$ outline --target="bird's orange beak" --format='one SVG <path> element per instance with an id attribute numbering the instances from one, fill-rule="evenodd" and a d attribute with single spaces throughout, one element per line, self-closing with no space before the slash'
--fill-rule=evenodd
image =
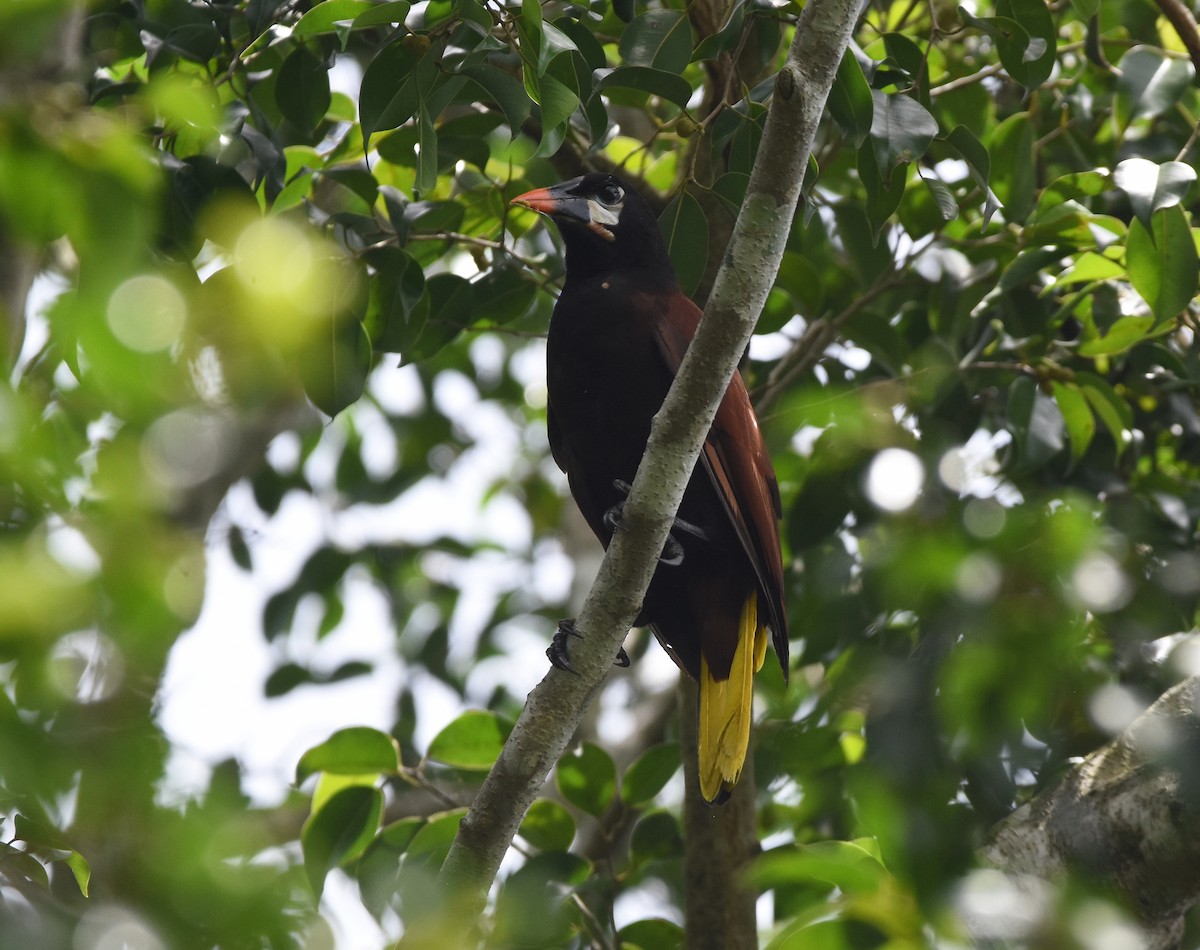
<path id="1" fill-rule="evenodd" d="M 562 203 L 560 197 L 550 188 L 539 188 L 525 193 L 512 199 L 510 203 L 524 207 L 539 213 L 550 215 L 561 209 Z"/>
<path id="2" fill-rule="evenodd" d="M 615 240 L 612 230 L 603 224 L 595 222 L 592 217 L 592 204 L 587 197 L 573 192 L 581 180 L 577 178 L 553 186 L 532 190 L 513 199 L 509 202 L 552 217 L 561 225 L 585 227 L 604 240 L 610 242 Z"/>

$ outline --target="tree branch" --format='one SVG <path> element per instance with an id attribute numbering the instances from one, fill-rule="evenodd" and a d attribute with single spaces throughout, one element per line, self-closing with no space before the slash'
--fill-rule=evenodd
<path id="1" fill-rule="evenodd" d="M 813 0 L 804 8 L 787 61 L 779 75 L 747 195 L 700 327 L 660 413 L 656 416 L 647 447 L 625 507 L 624 530 L 615 535 L 576 623 L 584 638 L 572 646 L 572 662 L 579 676 L 552 669 L 532 693 L 503 751 L 462 824 L 441 871 L 441 881 L 458 889 L 463 901 L 449 925 L 465 930 L 473 923 L 521 819 L 568 742 L 585 709 L 601 687 L 618 648 L 638 610 L 718 404 L 737 365 L 777 273 L 798 200 L 803 175 L 825 101 L 857 15 L 857 0 Z"/>
<path id="2" fill-rule="evenodd" d="M 1071 868 L 1120 894 L 1136 912 L 1146 930 L 1148 950 L 1172 950 L 1180 944 L 1184 915 L 1200 901 L 1200 879 L 1194 871 L 1200 866 L 1200 677 L 1191 677 L 1166 692 L 1120 736 L 1079 763 L 1058 782 L 1004 820 L 981 856 L 991 865 L 1025 880 L 1052 878 Z M 974 939 L 984 943 L 993 938 L 987 922 L 971 922 Z M 994 922 L 1009 931 L 1012 920 Z"/>

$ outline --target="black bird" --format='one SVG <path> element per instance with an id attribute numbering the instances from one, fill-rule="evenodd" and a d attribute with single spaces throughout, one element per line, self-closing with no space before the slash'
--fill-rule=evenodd
<path id="1" fill-rule="evenodd" d="M 548 435 L 552 452 L 586 521 L 607 547 L 648 439 L 652 417 L 659 410 L 699 322 L 701 311 L 680 288 L 654 213 L 644 198 L 614 175 L 595 173 L 521 195 L 512 202 L 549 216 L 559 227 L 566 249 L 566 279 L 550 323 L 547 355 Z M 699 761 L 701 790 L 707 801 L 724 800 L 740 775 L 747 750 L 752 709 L 752 675 L 764 662 L 768 626 L 785 676 L 789 665 L 778 524 L 780 505 L 777 484 L 744 383 L 736 372 L 723 398 L 682 501 L 669 541 L 650 585 L 638 623 L 648 624 L 673 660 L 699 682 Z M 555 664 L 569 669 L 565 648 L 569 627 L 561 629 L 549 653 Z"/>

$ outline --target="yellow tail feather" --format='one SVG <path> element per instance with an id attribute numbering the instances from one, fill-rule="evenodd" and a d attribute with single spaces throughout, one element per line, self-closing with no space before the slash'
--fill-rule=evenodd
<path id="1" fill-rule="evenodd" d="M 752 714 L 752 676 L 763 664 L 767 645 L 766 628 L 758 624 L 757 593 L 753 591 L 743 605 L 739 626 L 738 642 L 728 679 L 719 681 L 713 678 L 706 659 L 702 656 L 699 690 L 699 769 L 701 792 L 707 801 L 715 801 L 739 779 L 747 752 Z"/>

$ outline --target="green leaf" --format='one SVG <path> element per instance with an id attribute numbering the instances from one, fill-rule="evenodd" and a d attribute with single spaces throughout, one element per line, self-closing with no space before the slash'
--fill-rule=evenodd
<path id="1" fill-rule="evenodd" d="M 692 93 L 692 87 L 686 80 L 674 73 L 643 66 L 622 66 L 615 69 L 596 70 L 597 81 L 593 89 L 593 96 L 605 89 L 616 87 L 632 89 L 651 95 L 656 95 L 681 107 L 685 106 Z"/>
<path id="2" fill-rule="evenodd" d="M 301 831 L 301 842 L 306 874 L 316 899 L 320 899 L 326 877 L 330 870 L 359 856 L 370 843 L 378 828 L 383 810 L 383 794 L 378 788 L 361 785 L 355 785 L 342 789 L 330 797 L 318 811 L 309 817 Z"/>
<path id="3" fill-rule="evenodd" d="M 950 221 L 956 218 L 958 213 L 958 204 L 953 194 L 945 184 L 936 178 L 919 175 L 921 179 L 931 194 L 943 221 Z"/>
<path id="4" fill-rule="evenodd" d="M 269 699 L 283 696 L 300 686 L 315 683 L 315 678 L 311 671 L 305 667 L 294 662 L 285 662 L 271 673 L 264 682 L 264 696 Z"/>
<path id="5" fill-rule="evenodd" d="M 494 266 L 473 283 L 475 299 L 481 301 L 485 313 L 481 314 L 493 324 L 504 325 L 526 314 L 536 298 L 537 284 L 528 278 L 524 271 L 515 267 Z"/>
<path id="6" fill-rule="evenodd" d="M 436 188 L 438 165 L 438 137 L 433 117 L 422 100 L 418 113 L 418 143 L 416 174 L 413 185 L 414 197 L 426 196 Z"/>
<path id="7" fill-rule="evenodd" d="M 985 229 L 996 211 L 1002 208 L 1002 204 L 990 186 L 991 161 L 987 149 L 972 130 L 962 124 L 954 128 L 946 138 L 947 143 L 957 150 L 966 163 L 973 179 L 986 196 L 982 224 Z"/>
<path id="8" fill-rule="evenodd" d="M 1062 414 L 1069 439 L 1072 457 L 1077 460 L 1085 454 L 1095 434 L 1096 422 L 1092 408 L 1079 386 L 1071 382 L 1053 381 L 1051 385 L 1052 394 Z"/>
<path id="9" fill-rule="evenodd" d="M 1112 355 L 1124 352 L 1145 338 L 1155 324 L 1155 318 L 1150 315 L 1126 315 L 1119 318 L 1102 337 L 1082 343 L 1079 348 L 1081 355 L 1092 357 Z"/>
<path id="10" fill-rule="evenodd" d="M 988 141 L 988 151 L 991 157 L 992 184 L 998 198 L 1005 208 L 1005 218 L 1011 223 L 1023 223 L 1032 208 L 1036 181 L 1034 154 L 1034 131 L 1029 113 L 1017 113 L 1004 120 L 994 130 Z"/>
<path id="11" fill-rule="evenodd" d="M 860 65 L 852 50 L 847 50 L 843 56 L 828 99 L 830 113 L 842 129 L 844 134 L 857 149 L 871 132 L 874 113 L 874 103 L 871 90 Z"/>
<path id="12" fill-rule="evenodd" d="M 492 767 L 500 753 L 512 727 L 493 712 L 481 710 L 468 710 L 441 730 L 431 743 L 427 754 L 428 758 L 456 768 L 467 770 L 486 771 Z"/>
<path id="13" fill-rule="evenodd" d="M 389 0 L 389 2 L 374 4 L 367 10 L 357 16 L 353 23 L 352 28 L 356 30 L 378 26 L 385 26 L 403 24 L 411 9 L 411 4 L 406 0 Z"/>
<path id="14" fill-rule="evenodd" d="M 924 155 L 938 132 L 937 121 L 917 100 L 905 95 L 889 95 L 873 89 L 873 117 L 870 133 L 878 167 L 885 173 L 897 164 L 915 161 Z"/>
<path id="15" fill-rule="evenodd" d="M 375 5 L 369 0 L 326 0 L 314 6 L 304 14 L 292 29 L 292 36 L 299 38 L 304 38 L 324 34 L 331 34 L 335 32 L 335 24 L 355 21 L 358 16 L 374 9 Z"/>
<path id="16" fill-rule="evenodd" d="M 695 290 L 703 276 L 707 261 L 708 227 L 703 211 L 695 198 L 688 191 L 682 191 L 669 203 L 659 220 L 659 225 L 667 244 L 682 289 L 689 294 Z"/>
<path id="17" fill-rule="evenodd" d="M 57 830 L 18 812 L 13 818 L 15 839 L 25 842 L 36 855 L 44 860 L 63 863 L 70 870 L 83 897 L 87 898 L 90 879 L 90 865 L 80 853 L 67 845 L 65 838 Z"/>
<path id="18" fill-rule="evenodd" d="M 1109 383 L 1095 374 L 1080 372 L 1076 374 L 1076 381 L 1100 421 L 1105 425 L 1113 439 L 1119 456 L 1131 442 L 1130 434 L 1133 424 L 1133 412 L 1129 404 L 1119 396 Z"/>
<path id="19" fill-rule="evenodd" d="M 679 769 L 681 764 L 680 750 L 678 743 L 664 743 L 647 748 L 625 771 L 621 785 L 621 797 L 627 804 L 636 805 L 648 801 L 658 794 Z"/>
<path id="20" fill-rule="evenodd" d="M 375 132 L 397 128 L 409 120 L 420 107 L 422 99 L 430 93 L 438 78 L 437 62 L 442 50 L 435 44 L 423 53 L 409 51 L 402 42 L 393 42 L 378 53 L 366 68 L 360 88 L 359 106 L 360 120 L 364 141 L 368 141 Z"/>
<path id="21" fill-rule="evenodd" d="M 678 822 L 675 816 L 666 811 L 657 810 L 647 813 L 635 825 L 630 841 L 630 857 L 635 864 L 640 864 L 650 861 L 676 858 L 681 854 L 683 845 Z"/>
<path id="22" fill-rule="evenodd" d="M 559 760 L 556 770 L 556 786 L 565 799 L 587 813 L 599 817 L 606 811 L 613 799 L 617 788 L 616 767 L 612 759 L 604 750 L 589 742 L 585 742 L 575 752 L 566 754 Z"/>
<path id="23" fill-rule="evenodd" d="M 865 143 L 858 149 L 858 174 L 868 195 L 865 210 L 870 225 L 872 241 L 877 245 L 878 237 L 887 221 L 896 210 L 903 196 L 907 180 L 907 164 L 881 169 L 877 163 L 875 150 L 870 143 Z"/>
<path id="24" fill-rule="evenodd" d="M 800 845 L 788 845 L 765 852 L 755 862 L 750 872 L 751 878 L 759 888 L 766 889 L 787 885 L 819 883 L 833 885 L 848 895 L 876 893 L 888 877 L 886 870 L 875 855 L 856 842 L 833 840 Z"/>
<path id="25" fill-rule="evenodd" d="M 297 367 L 306 394 L 316 406 L 329 416 L 334 416 L 361 397 L 372 365 L 372 352 L 371 341 L 362 323 L 357 317 L 333 314 L 324 321 L 324 333 L 309 343 L 299 355 Z"/>
<path id="26" fill-rule="evenodd" d="M 1146 46 L 1135 46 L 1126 52 L 1118 65 L 1116 116 L 1119 128 L 1124 129 L 1135 119 L 1161 116 L 1177 103 L 1191 83 L 1195 70 L 1189 60 L 1167 57 L 1161 50 Z"/>
<path id="27" fill-rule="evenodd" d="M 453 274 L 442 273 L 434 275 L 426 283 L 426 294 L 422 301 L 428 308 L 422 331 L 416 342 L 403 352 L 404 363 L 418 362 L 431 357 L 479 317 L 473 285 L 463 278 Z"/>
<path id="28" fill-rule="evenodd" d="M 346 775 L 361 775 L 375 773 L 386 775 L 396 774 L 400 765 L 400 755 L 398 743 L 392 736 L 371 727 L 357 726 L 340 729 L 328 739 L 304 753 L 296 767 L 296 785 L 301 784 L 310 776 L 318 772 Z"/>
<path id="29" fill-rule="evenodd" d="M 1053 399 L 1043 394 L 1035 382 L 1026 375 L 1016 379 L 1010 387 L 1008 396 L 1007 419 L 1018 449 L 1020 467 L 1024 472 L 1039 468 L 1064 447 L 1065 426 L 1063 416 Z"/>
<path id="30" fill-rule="evenodd" d="M 328 72 L 324 64 L 304 46 L 298 48 L 287 57 L 279 68 L 275 85 L 276 102 L 282 114 L 299 128 L 310 133 L 324 117 L 330 106 L 331 98 Z"/>
<path id="31" fill-rule="evenodd" d="M 1139 218 L 1131 223 L 1127 236 L 1126 251 L 1126 265 L 1133 287 L 1147 303 L 1158 321 L 1166 320 L 1179 314 L 1194 298 L 1200 278 L 1200 263 L 1184 211 L 1179 205 L 1171 205 L 1155 212 L 1152 219 L 1153 231 L 1147 231 Z"/>
<path id="32" fill-rule="evenodd" d="M 364 257 L 366 261 L 375 271 L 375 276 L 369 283 L 369 296 L 366 325 L 374 346 L 383 352 L 404 353 L 413 345 L 423 329 L 429 311 L 418 306 L 425 292 L 425 278 L 420 265 L 399 248 L 388 245 L 370 250 Z"/>
<path id="33" fill-rule="evenodd" d="M 1113 171 L 1113 183 L 1128 196 L 1134 212 L 1144 227 L 1148 229 L 1153 228 L 1152 217 L 1156 211 L 1180 204 L 1185 198 L 1197 176 L 1194 168 L 1181 162 L 1170 161 L 1159 164 L 1138 157 L 1121 161 Z"/>
<path id="34" fill-rule="evenodd" d="M 979 18 L 960 5 L 958 13 L 963 22 L 978 29 L 992 37 L 995 41 L 1002 65 L 1014 80 L 1029 89 L 1039 86 L 1050 76 L 1056 57 L 1056 35 L 1053 22 L 1043 0 L 997 0 L 996 7 L 999 16 Z"/>
<path id="35" fill-rule="evenodd" d="M 532 102 L 523 85 L 508 73 L 493 65 L 487 63 L 467 65 L 460 72 L 475 82 L 485 95 L 497 104 L 504 116 L 510 132 L 510 138 L 515 137 L 530 114 Z"/>
<path id="36" fill-rule="evenodd" d="M 621 950 L 685 950 L 685 935 L 683 929 L 676 923 L 660 918 L 650 918 L 635 921 L 622 928 L 619 933 Z"/>
<path id="37" fill-rule="evenodd" d="M 565 851 L 569 849 L 574 838 L 576 827 L 570 813 L 559 803 L 546 799 L 538 799 L 533 802 L 521 823 L 519 831 L 520 835 L 533 846 L 545 851 Z"/>
<path id="38" fill-rule="evenodd" d="M 1087 283 L 1117 279 L 1125 276 L 1126 270 L 1120 263 L 1093 251 L 1087 251 L 1078 256 L 1069 266 L 1055 277 L 1051 286 L 1064 286 L 1076 283 Z"/>
<path id="39" fill-rule="evenodd" d="M 467 812 L 467 808 L 458 808 L 431 815 L 417 831 L 409 843 L 406 852 L 410 857 L 424 859 L 435 865 L 440 866 L 457 834 L 463 818 Z"/>
<path id="40" fill-rule="evenodd" d="M 636 17 L 622 32 L 618 48 L 623 61 L 626 65 L 648 67 L 676 74 L 682 73 L 691 59 L 693 48 L 690 24 L 685 13 L 677 10 L 650 10 Z"/>

